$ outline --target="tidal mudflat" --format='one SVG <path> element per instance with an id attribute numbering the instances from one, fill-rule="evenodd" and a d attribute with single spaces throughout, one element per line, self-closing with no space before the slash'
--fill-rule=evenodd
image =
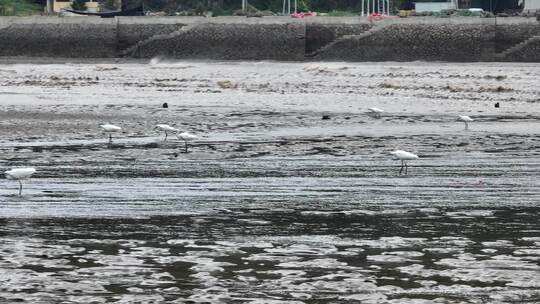
<path id="1" fill-rule="evenodd" d="M 540 64 L 354 63 L 212 62 L 153 62 L 16 63 L 4 62 L 0 67 L 0 143 L 2 169 L 31 165 L 38 170 L 33 179 L 24 183 L 23 197 L 17 196 L 18 183 L 4 179 L 0 180 L 0 302 L 55 303 L 434 303 L 540 303 Z M 170 135 L 167 141 L 153 127 L 159 123 L 166 123 L 202 136 L 190 146 L 190 153 L 183 153 L 184 144 Z M 399 175 L 399 163 L 387 154 L 397 148 L 417 153 L 421 159 L 409 162 L 409 176 Z M 114 135 L 112 146 L 97 125 L 108 122 L 121 126 L 125 132 Z M 386 110 L 379 119 L 365 114 L 370 106 Z M 457 115 L 469 115 L 474 119 L 466 132 Z"/>

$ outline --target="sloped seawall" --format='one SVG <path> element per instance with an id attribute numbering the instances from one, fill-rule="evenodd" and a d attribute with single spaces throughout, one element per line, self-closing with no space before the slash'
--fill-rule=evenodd
<path id="1" fill-rule="evenodd" d="M 535 18 L 489 18 L 467 17 L 445 18 L 420 17 L 401 19 L 389 19 L 371 22 L 366 17 L 320 17 L 301 19 L 282 17 L 249 18 L 243 17 L 122 17 L 107 19 L 88 17 L 0 17 L 0 56 L 88 58 L 149 58 L 160 56 L 182 59 L 247 60 L 296 60 L 383 61 L 411 61 L 415 60 L 438 61 L 521 61 L 540 62 L 540 55 L 537 51 L 540 27 Z"/>
<path id="2" fill-rule="evenodd" d="M 58 57 L 83 58 L 115 57 L 116 52 L 117 37 L 116 32 L 116 20 L 112 19 L 88 18 L 84 17 L 72 18 L 40 17 L 0 17 L 0 56 Z"/>

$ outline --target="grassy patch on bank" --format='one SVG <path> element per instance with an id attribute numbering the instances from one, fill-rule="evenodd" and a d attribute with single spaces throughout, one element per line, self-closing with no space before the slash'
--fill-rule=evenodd
<path id="1" fill-rule="evenodd" d="M 328 16 L 335 16 L 339 17 L 352 16 L 357 16 L 359 15 L 355 12 L 351 11 L 333 10 L 325 14 Z"/>
<path id="2" fill-rule="evenodd" d="M 30 2 L 26 0 L 0 0 L 0 16 L 23 16 L 32 15 L 40 12 L 40 6 L 36 4 Z"/>

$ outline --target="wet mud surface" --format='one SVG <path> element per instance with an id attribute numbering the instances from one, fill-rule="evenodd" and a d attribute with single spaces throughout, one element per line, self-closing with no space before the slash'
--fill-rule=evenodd
<path id="1" fill-rule="evenodd" d="M 540 65 L 530 64 L 360 63 L 196 62 L 117 63 L 0 64 L 0 159 L 3 168 L 34 166 L 38 171 L 31 180 L 24 182 L 23 197 L 17 197 L 18 183 L 0 179 L 0 302 L 61 303 L 540 303 L 540 91 L 538 84 Z M 169 135 L 167 142 L 152 126 L 163 122 L 202 136 L 184 154 L 184 143 Z M 397 148 L 417 153 L 421 159 L 409 162 L 409 176 L 399 175 L 400 164 L 387 153 Z M 114 134 L 111 146 L 97 124 L 108 122 L 123 127 L 124 133 Z M 456 116 L 469 114 L 474 120 L 466 132 Z M 365 114 L 370 106 L 386 110 L 379 119 Z"/>

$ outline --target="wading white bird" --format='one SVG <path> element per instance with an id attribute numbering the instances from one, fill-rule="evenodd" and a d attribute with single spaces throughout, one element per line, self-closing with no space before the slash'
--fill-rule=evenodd
<path id="1" fill-rule="evenodd" d="M 404 167 L 405 169 L 405 175 L 407 175 L 407 165 L 406 161 L 409 160 L 414 160 L 419 158 L 418 155 L 406 151 L 400 150 L 396 150 L 389 153 L 399 160 L 401 160 L 401 168 L 399 173 L 401 174 L 403 170 Z"/>
<path id="2" fill-rule="evenodd" d="M 179 130 L 166 124 L 157 124 L 155 128 L 161 131 L 165 132 L 165 137 L 163 141 L 165 141 L 167 140 L 168 132 L 170 132 L 174 133 L 179 132 Z"/>
<path id="3" fill-rule="evenodd" d="M 19 189 L 19 196 L 23 195 L 22 194 L 22 182 L 20 181 L 28 179 L 36 172 L 35 168 L 27 167 L 29 168 L 15 168 L 8 171 L 5 171 L 5 175 L 7 179 L 12 180 L 16 180 L 18 181 L 20 186 Z"/>
<path id="4" fill-rule="evenodd" d="M 195 135 L 187 132 L 181 132 L 177 134 L 178 139 L 183 140 L 185 143 L 185 151 L 187 154 L 188 150 L 188 141 L 194 140 L 198 138 L 199 137 Z"/>
<path id="5" fill-rule="evenodd" d="M 460 115 L 457 120 L 460 121 L 464 122 L 465 126 L 465 130 L 468 130 L 468 122 L 470 122 L 474 121 L 473 119 L 468 116 L 462 115 Z"/>
<path id="6" fill-rule="evenodd" d="M 100 127 L 104 132 L 109 134 L 109 144 L 113 143 L 112 142 L 112 133 L 122 132 L 122 128 L 111 124 L 106 123 L 108 124 L 104 124 L 100 125 Z"/>
<path id="7" fill-rule="evenodd" d="M 370 107 L 372 108 L 368 108 L 368 115 L 370 115 L 374 117 L 379 118 L 381 117 L 381 113 L 385 112 L 384 111 L 384 110 L 374 107 Z"/>

